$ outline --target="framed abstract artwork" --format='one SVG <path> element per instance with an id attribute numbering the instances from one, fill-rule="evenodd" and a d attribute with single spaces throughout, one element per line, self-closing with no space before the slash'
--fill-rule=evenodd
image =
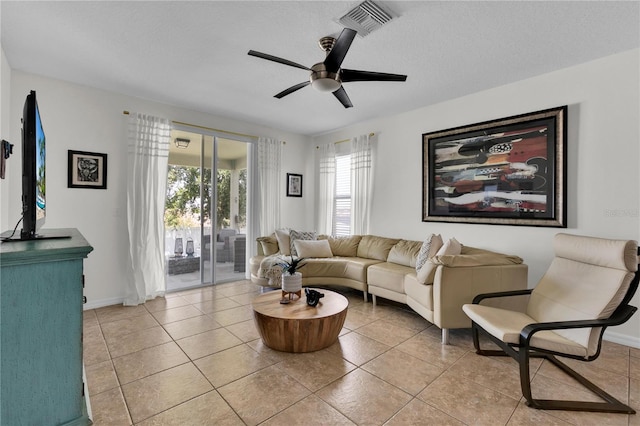
<path id="1" fill-rule="evenodd" d="M 551 109 L 423 134 L 423 222 L 450 222 L 558 227 L 565 228 L 567 224 L 565 171 L 566 163 L 567 105 Z"/>
<path id="2" fill-rule="evenodd" d="M 107 154 L 79 151 L 68 150 L 68 188 L 76 188 L 107 189 Z"/>

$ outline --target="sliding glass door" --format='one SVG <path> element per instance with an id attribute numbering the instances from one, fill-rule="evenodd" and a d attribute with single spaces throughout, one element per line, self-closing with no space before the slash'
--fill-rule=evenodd
<path id="1" fill-rule="evenodd" d="M 243 142 L 216 137 L 214 146 L 216 150 L 215 178 L 215 221 L 211 231 L 216 237 L 216 257 L 214 273 L 216 283 L 231 281 L 244 278 L 246 269 L 247 199 L 247 144 Z"/>
<path id="2" fill-rule="evenodd" d="M 246 267 L 247 191 L 247 142 L 183 130 L 173 130 L 170 150 L 165 215 L 165 253 L 167 261 L 167 291 L 244 279 Z"/>

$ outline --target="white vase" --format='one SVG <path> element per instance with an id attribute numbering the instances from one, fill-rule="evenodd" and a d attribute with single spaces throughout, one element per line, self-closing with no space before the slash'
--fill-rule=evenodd
<path id="1" fill-rule="evenodd" d="M 302 275 L 300 272 L 296 272 L 296 273 L 292 275 L 285 273 L 282 276 L 282 291 L 289 293 L 294 293 L 300 291 L 302 287 Z"/>

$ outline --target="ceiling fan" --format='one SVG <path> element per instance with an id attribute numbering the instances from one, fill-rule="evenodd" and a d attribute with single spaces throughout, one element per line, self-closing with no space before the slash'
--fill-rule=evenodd
<path id="1" fill-rule="evenodd" d="M 249 55 L 310 71 L 309 80 L 295 85 L 273 96 L 279 99 L 309 85 L 319 91 L 326 92 L 332 92 L 346 109 L 353 106 L 342 84 L 347 82 L 364 81 L 406 81 L 406 75 L 384 73 L 346 69 L 340 67 L 357 32 L 348 28 L 344 28 L 338 38 L 324 37 L 319 40 L 319 45 L 326 53 L 325 61 L 314 64 L 311 68 L 294 62 L 268 54 L 250 50 Z"/>

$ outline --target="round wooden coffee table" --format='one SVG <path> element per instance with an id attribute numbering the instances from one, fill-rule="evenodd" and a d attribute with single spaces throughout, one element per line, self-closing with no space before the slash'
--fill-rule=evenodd
<path id="1" fill-rule="evenodd" d="M 255 323 L 265 345 L 274 350 L 299 353 L 316 351 L 327 347 L 335 342 L 343 326 L 347 314 L 348 300 L 343 296 L 335 292 L 323 289 L 319 291 L 325 295 L 316 307 L 307 306 L 305 294 L 300 298 L 295 298 L 288 304 L 279 304 L 282 293 L 278 290 L 259 295 L 252 302 Z"/>

